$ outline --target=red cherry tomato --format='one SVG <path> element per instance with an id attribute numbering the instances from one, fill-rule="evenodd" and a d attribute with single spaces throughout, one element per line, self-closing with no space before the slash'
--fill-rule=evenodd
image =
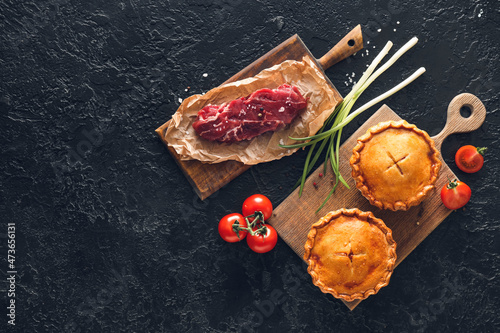
<path id="1" fill-rule="evenodd" d="M 246 228 L 247 224 L 244 218 L 241 214 L 237 213 L 232 213 L 223 217 L 219 222 L 218 231 L 223 240 L 227 241 L 232 243 L 240 241 L 247 236 L 247 231 L 243 230 L 235 230 L 233 227 L 234 224 L 238 222 L 240 226 Z"/>
<path id="2" fill-rule="evenodd" d="M 248 234 L 247 241 L 248 246 L 256 253 L 264 253 L 268 252 L 274 248 L 277 242 L 278 237 L 275 229 L 267 224 L 263 227 L 266 229 L 264 234 L 258 233 L 254 235 Z"/>
<path id="3" fill-rule="evenodd" d="M 242 212 L 244 216 L 248 216 L 253 214 L 257 211 L 263 212 L 264 220 L 266 221 L 271 217 L 273 209 L 271 201 L 265 196 L 260 194 L 256 194 L 247 198 L 244 202 L 242 208 Z M 249 218 L 249 221 L 253 221 L 253 218 Z"/>
<path id="4" fill-rule="evenodd" d="M 455 179 L 444 185 L 441 191 L 441 199 L 444 205 L 449 209 L 455 210 L 460 208 L 466 205 L 471 197 L 471 190 L 469 186 L 462 182 Z"/>
<path id="5" fill-rule="evenodd" d="M 467 145 L 460 148 L 457 152 L 455 156 L 455 162 L 459 169 L 467 173 L 474 173 L 478 171 L 482 168 L 484 161 L 483 155 L 487 149 L 486 147 L 481 147 L 477 148 L 471 145 Z"/>

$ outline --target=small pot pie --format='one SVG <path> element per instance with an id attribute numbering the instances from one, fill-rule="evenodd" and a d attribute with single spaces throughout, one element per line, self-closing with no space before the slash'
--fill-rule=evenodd
<path id="1" fill-rule="evenodd" d="M 352 176 L 356 182 L 356 186 L 371 204 L 382 209 L 399 210 L 406 210 L 413 206 L 420 204 L 428 195 L 434 187 L 441 165 L 438 152 L 433 141 L 426 132 L 419 129 L 414 125 L 403 120 L 382 122 L 370 128 L 365 135 L 358 138 L 357 144 L 354 148 L 350 163 L 352 170 Z"/>
<path id="2" fill-rule="evenodd" d="M 308 271 L 312 278 L 314 284 L 320 288 L 322 292 L 331 294 L 335 297 L 349 301 L 366 298 L 370 295 L 375 294 L 383 287 L 388 284 L 394 268 L 396 259 L 396 243 L 393 239 L 391 230 L 386 226 L 382 220 L 377 218 L 370 212 L 363 212 L 358 209 L 341 209 L 329 213 L 312 226 L 306 242 L 304 258 L 308 265 Z"/>

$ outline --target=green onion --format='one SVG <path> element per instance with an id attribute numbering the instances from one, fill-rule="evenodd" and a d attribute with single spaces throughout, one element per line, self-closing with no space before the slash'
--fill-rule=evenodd
<path id="1" fill-rule="evenodd" d="M 336 182 L 332 189 L 323 203 L 318 209 L 317 212 L 324 206 L 335 190 L 340 180 L 348 189 L 349 187 L 347 183 L 340 173 L 339 167 L 340 163 L 339 152 L 342 129 L 359 114 L 405 87 L 425 72 L 425 68 L 421 67 L 409 77 L 391 89 L 357 109 L 354 112 L 350 113 L 357 100 L 370 84 L 391 66 L 407 51 L 417 43 L 418 39 L 414 36 L 383 65 L 375 71 L 376 68 L 392 47 L 393 43 L 389 41 L 369 66 L 360 79 L 353 87 L 351 91 L 335 109 L 318 132 L 314 135 L 302 138 L 296 138 L 290 137 L 291 140 L 304 142 L 288 145 L 280 145 L 281 147 L 289 149 L 305 147 L 310 146 L 306 159 L 302 175 L 296 185 L 300 185 L 299 196 L 301 196 L 307 176 L 310 174 L 320 156 L 326 148 L 324 168 L 326 173 L 327 163 L 329 159 L 333 171 L 336 176 Z"/>

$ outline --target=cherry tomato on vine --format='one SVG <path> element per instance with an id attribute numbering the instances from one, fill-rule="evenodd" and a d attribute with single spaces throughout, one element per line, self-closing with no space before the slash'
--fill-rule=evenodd
<path id="1" fill-rule="evenodd" d="M 441 199 L 444 205 L 449 209 L 455 210 L 460 208 L 466 205 L 471 197 L 471 190 L 469 186 L 462 182 L 455 179 L 444 185 L 441 191 Z"/>
<path id="2" fill-rule="evenodd" d="M 264 227 L 266 232 L 262 234 L 257 232 L 255 235 L 248 234 L 247 243 L 251 250 L 257 253 L 264 253 L 268 252 L 274 248 L 277 242 L 278 237 L 276 230 L 270 225 L 266 224 Z"/>
<path id="3" fill-rule="evenodd" d="M 487 149 L 486 147 L 476 147 L 471 145 L 467 145 L 460 148 L 457 152 L 455 156 L 455 162 L 459 169 L 467 173 L 474 173 L 478 171 L 482 168 L 484 161 L 483 155 Z"/>
<path id="4" fill-rule="evenodd" d="M 272 215 L 273 207 L 271 201 L 265 196 L 260 194 L 256 194 L 247 198 L 244 202 L 242 208 L 242 213 L 245 217 L 253 214 L 257 211 L 262 212 L 265 221 L 269 219 Z M 253 221 L 253 218 L 249 218 L 249 221 Z"/>
<path id="5" fill-rule="evenodd" d="M 218 231 L 223 240 L 227 241 L 232 243 L 240 241 L 247 236 L 247 231 L 243 230 L 238 230 L 233 228 L 233 225 L 238 222 L 240 226 L 246 228 L 247 224 L 244 218 L 241 214 L 237 213 L 232 213 L 223 217 L 219 222 L 218 227 Z"/>

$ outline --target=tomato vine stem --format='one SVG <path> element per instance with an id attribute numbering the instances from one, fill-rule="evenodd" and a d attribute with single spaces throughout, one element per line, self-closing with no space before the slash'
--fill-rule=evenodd
<path id="1" fill-rule="evenodd" d="M 267 228 L 265 225 L 264 214 L 260 211 L 255 211 L 254 214 L 249 215 L 244 217 L 245 221 L 246 221 L 247 227 L 242 227 L 239 221 L 233 224 L 233 231 L 239 236 L 239 231 L 247 231 L 250 235 L 254 236 L 260 234 L 265 236 L 267 232 Z M 254 230 L 257 225 L 260 225 L 260 227 Z M 254 219 L 251 222 L 250 219 L 252 218 Z"/>

